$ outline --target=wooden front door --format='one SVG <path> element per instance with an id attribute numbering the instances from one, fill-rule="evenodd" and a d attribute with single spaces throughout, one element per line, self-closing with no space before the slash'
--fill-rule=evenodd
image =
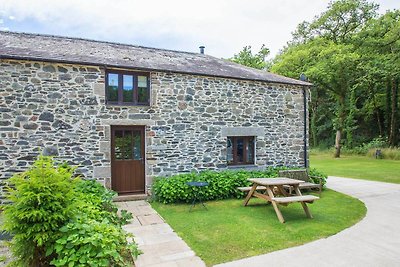
<path id="1" fill-rule="evenodd" d="M 145 159 L 144 155 L 145 151 L 144 142 L 144 126 L 111 126 L 111 133 L 112 138 L 111 147 L 111 163 L 112 171 L 111 175 L 112 185 L 112 189 L 119 194 L 140 193 L 145 193 Z"/>

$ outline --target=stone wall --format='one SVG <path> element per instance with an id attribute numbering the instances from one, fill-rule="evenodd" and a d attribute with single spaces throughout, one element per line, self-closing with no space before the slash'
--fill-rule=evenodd
<path id="1" fill-rule="evenodd" d="M 109 186 L 110 182 L 110 125 L 146 125 L 146 184 L 150 185 L 153 176 L 207 169 L 226 169 L 226 136 L 235 135 L 243 135 L 256 136 L 256 165 L 261 167 L 279 165 L 304 166 L 303 143 L 303 96 L 302 87 L 261 82 L 257 82 L 182 74 L 155 72 L 151 73 L 151 105 L 147 107 L 105 106 L 104 69 L 95 67 L 37 62 L 0 60 L 0 178 L 3 182 L 14 173 L 25 170 L 39 154 L 56 155 L 58 160 L 79 166 L 78 171 L 86 177 L 102 180 Z"/>

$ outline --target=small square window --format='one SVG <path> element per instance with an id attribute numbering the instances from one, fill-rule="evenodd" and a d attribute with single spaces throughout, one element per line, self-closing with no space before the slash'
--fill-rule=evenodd
<path id="1" fill-rule="evenodd" d="M 106 104 L 125 105 L 149 105 L 150 90 L 149 75 L 148 73 L 142 73 L 119 71 L 111 71 L 111 70 L 106 73 Z"/>
<path id="2" fill-rule="evenodd" d="M 236 136 L 232 137 L 227 137 L 227 161 L 228 165 L 239 165 L 254 164 L 255 152 L 255 137 L 251 136 Z"/>

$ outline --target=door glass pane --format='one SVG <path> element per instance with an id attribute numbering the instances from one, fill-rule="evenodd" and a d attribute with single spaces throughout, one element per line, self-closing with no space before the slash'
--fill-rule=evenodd
<path id="1" fill-rule="evenodd" d="M 149 98 L 148 93 L 148 83 L 147 76 L 138 76 L 138 103 L 148 103 Z"/>
<path id="2" fill-rule="evenodd" d="M 227 163 L 229 164 L 233 163 L 233 141 L 231 137 L 228 137 L 227 142 Z"/>
<path id="3" fill-rule="evenodd" d="M 115 148 L 114 147 L 115 159 L 118 160 L 122 160 L 123 158 L 123 138 L 123 131 L 119 130 L 116 130 L 114 136 L 114 140 L 115 140 L 114 144 Z"/>
<path id="4" fill-rule="evenodd" d="M 123 102 L 133 102 L 133 83 L 134 79 L 132 75 L 123 75 Z"/>
<path id="5" fill-rule="evenodd" d="M 136 160 L 141 160 L 142 158 L 141 143 L 141 133 L 140 131 L 136 131 L 134 132 L 133 133 L 133 159 Z"/>
<path id="6" fill-rule="evenodd" d="M 237 143 L 237 147 L 236 151 L 237 159 L 238 163 L 242 163 L 244 160 L 244 155 L 243 151 L 244 145 L 244 139 L 242 138 L 238 138 L 236 139 Z"/>
<path id="7" fill-rule="evenodd" d="M 250 163 L 250 164 L 254 163 L 254 137 L 250 137 L 246 140 L 248 141 L 246 145 L 246 152 L 247 150 L 246 157 L 246 163 Z"/>
<path id="8" fill-rule="evenodd" d="M 128 130 L 125 130 L 124 133 L 124 151 L 123 155 L 124 159 L 132 159 L 132 131 Z"/>
<path id="9" fill-rule="evenodd" d="M 110 73 L 108 75 L 107 95 L 107 100 L 113 102 L 117 102 L 118 100 L 118 90 L 119 78 L 118 74 Z"/>

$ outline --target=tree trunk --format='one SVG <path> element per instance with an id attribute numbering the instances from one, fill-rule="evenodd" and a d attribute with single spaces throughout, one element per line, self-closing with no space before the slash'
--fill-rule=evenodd
<path id="1" fill-rule="evenodd" d="M 378 123 L 379 131 L 379 136 L 382 137 L 383 135 L 383 130 L 381 122 L 379 109 L 376 109 L 377 125 Z"/>
<path id="2" fill-rule="evenodd" d="M 345 100 L 345 96 L 343 95 L 339 95 L 338 98 L 338 114 L 336 128 L 335 147 L 334 159 L 335 158 L 340 158 L 341 146 L 341 140 L 343 132 L 346 116 Z"/>
<path id="3" fill-rule="evenodd" d="M 391 147 L 395 147 L 397 143 L 397 131 L 398 133 L 397 124 L 397 112 L 398 92 L 398 81 L 395 79 L 392 80 L 391 91 L 391 110 L 390 119 L 389 144 Z"/>
<path id="4" fill-rule="evenodd" d="M 386 135 L 385 136 L 389 138 L 390 134 L 390 129 L 391 125 L 390 121 L 391 121 L 390 115 L 391 111 L 391 94 L 390 79 L 388 79 L 386 83 L 386 88 L 385 93 L 386 97 L 385 106 L 385 131 Z"/>
<path id="5" fill-rule="evenodd" d="M 371 94 L 372 101 L 374 109 L 376 116 L 376 121 L 378 126 L 379 132 L 379 136 L 382 137 L 384 133 L 383 134 L 383 129 L 381 119 L 381 114 L 379 108 L 377 107 L 376 98 L 376 93 L 374 89 L 372 84 L 369 90 L 369 91 Z"/>
<path id="6" fill-rule="evenodd" d="M 334 158 L 340 158 L 341 142 L 341 130 L 337 130 L 336 132 L 335 145 L 335 151 Z"/>

